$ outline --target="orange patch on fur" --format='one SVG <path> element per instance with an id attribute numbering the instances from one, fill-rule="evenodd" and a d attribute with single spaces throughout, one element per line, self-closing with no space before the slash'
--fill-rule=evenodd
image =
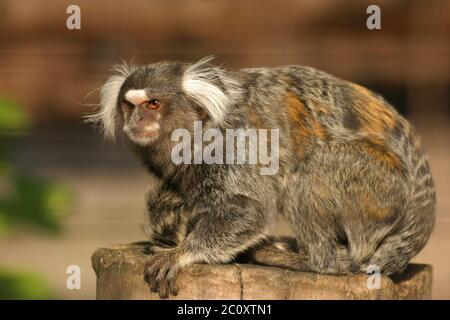
<path id="1" fill-rule="evenodd" d="M 314 135 L 323 140 L 326 138 L 326 132 L 323 126 L 321 125 L 316 121 L 314 121 L 313 124 L 313 135 Z"/>
<path id="2" fill-rule="evenodd" d="M 397 155 L 390 151 L 386 144 L 387 139 L 390 134 L 391 130 L 395 128 L 397 124 L 398 118 L 397 114 L 386 105 L 369 90 L 356 84 L 351 84 L 356 93 L 353 107 L 361 123 L 361 127 L 358 132 L 368 141 L 363 146 L 372 157 L 382 162 L 391 167 L 401 168 L 402 164 Z"/>
<path id="3" fill-rule="evenodd" d="M 377 219 L 378 220 L 382 220 L 388 217 L 391 212 L 392 211 L 387 208 L 381 208 L 373 206 L 368 206 L 364 207 L 366 213 L 371 216 Z"/>
<path id="4" fill-rule="evenodd" d="M 308 113 L 307 109 L 303 103 L 293 94 L 288 94 L 286 101 L 287 105 L 289 118 L 299 125 L 298 130 L 301 132 L 306 135 L 308 135 L 308 131 L 306 122 L 307 120 Z"/>
<path id="5" fill-rule="evenodd" d="M 361 210 L 366 214 L 373 217 L 378 220 L 382 220 L 387 218 L 392 212 L 393 211 L 388 208 L 384 208 L 380 207 L 376 204 L 376 202 L 370 195 L 364 194 L 361 198 Z"/>
<path id="6" fill-rule="evenodd" d="M 308 147 L 314 138 L 325 139 L 326 135 L 326 129 L 319 123 L 295 94 L 289 93 L 286 98 L 286 103 L 289 121 L 292 123 L 292 128 L 294 135 L 293 141 L 294 139 L 299 154 L 304 155 L 306 152 Z"/>
<path id="7" fill-rule="evenodd" d="M 351 84 L 357 93 L 357 96 L 355 100 L 355 105 L 354 109 L 362 122 L 361 130 L 373 135 L 379 135 L 384 136 L 387 130 L 395 128 L 397 118 L 396 114 L 373 95 L 374 94 L 367 89 L 357 84 Z"/>
<path id="8" fill-rule="evenodd" d="M 370 140 L 372 141 L 363 143 L 363 147 L 366 152 L 375 159 L 385 164 L 390 167 L 399 168 L 399 170 L 402 166 L 401 160 L 393 153 L 387 150 L 384 144 L 384 141 L 380 140 Z"/>
<path id="9" fill-rule="evenodd" d="M 309 138 L 310 134 L 306 123 L 307 113 L 306 107 L 304 105 L 294 94 L 288 94 L 286 101 L 287 108 L 289 120 L 293 125 L 293 131 L 294 135 L 293 139 L 297 147 L 297 151 L 302 155 L 304 155 L 307 142 Z"/>

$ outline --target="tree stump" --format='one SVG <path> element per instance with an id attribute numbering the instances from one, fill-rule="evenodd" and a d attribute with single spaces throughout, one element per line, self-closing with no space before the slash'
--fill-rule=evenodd
<path id="1" fill-rule="evenodd" d="M 243 300 L 252 299 L 429 299 L 431 294 L 432 270 L 430 265 L 411 264 L 403 274 L 391 277 L 381 276 L 380 289 L 369 289 L 367 284 L 370 275 L 360 274 L 340 276 L 322 275 L 313 273 L 299 272 L 276 268 L 245 264 L 209 265 L 199 264 L 186 267 L 180 271 L 177 281 L 179 289 L 178 295 L 169 299 L 239 299 Z M 97 249 L 92 257 L 93 267 L 97 276 L 97 299 L 139 299 L 152 300 L 159 299 L 159 294 L 151 292 L 144 276 L 144 266 L 147 256 L 143 243 Z"/>

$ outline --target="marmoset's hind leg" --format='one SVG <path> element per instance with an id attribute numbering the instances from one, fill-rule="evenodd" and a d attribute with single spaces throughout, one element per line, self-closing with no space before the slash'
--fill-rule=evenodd
<path id="1" fill-rule="evenodd" d="M 277 267 L 300 271 L 307 271 L 306 263 L 307 259 L 306 255 L 301 252 L 301 248 L 299 248 L 297 240 L 293 237 L 278 237 L 270 236 L 262 242 L 255 246 L 249 249 L 238 257 L 238 262 L 244 262 L 267 266 Z"/>
<path id="2" fill-rule="evenodd" d="M 236 262 L 247 263 L 253 263 L 259 265 L 284 268 L 296 271 L 313 272 L 319 272 L 311 267 L 311 257 L 305 250 L 300 247 L 296 239 L 292 237 L 270 237 L 263 242 L 249 249 L 238 257 Z M 325 273 L 339 273 L 344 274 L 350 272 L 350 267 L 351 263 L 349 259 L 347 249 L 343 246 L 339 246 L 331 252 L 337 252 L 339 269 L 335 271 Z"/>
<path id="3" fill-rule="evenodd" d="M 336 142 L 325 145 L 298 174 L 291 177 L 284 208 L 284 212 L 301 246 L 308 255 L 308 268 L 314 272 L 328 274 L 344 274 L 354 272 L 365 272 L 363 267 L 368 262 L 373 262 L 372 256 L 388 235 L 400 233 L 398 229 L 405 216 L 405 209 L 408 186 L 408 179 L 390 158 L 386 159 L 386 155 L 380 151 L 374 151 L 370 145 Z M 387 250 L 380 253 L 379 261 L 386 263 L 399 264 Z M 406 246 L 410 240 L 406 239 L 398 246 Z"/>

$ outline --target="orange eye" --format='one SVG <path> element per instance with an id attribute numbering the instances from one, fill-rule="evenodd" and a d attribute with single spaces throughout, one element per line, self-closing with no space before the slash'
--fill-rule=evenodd
<path id="1" fill-rule="evenodd" d="M 147 101 L 144 105 L 148 108 L 154 110 L 158 109 L 159 107 L 160 109 L 161 103 L 160 101 L 156 99 L 154 99 Z"/>

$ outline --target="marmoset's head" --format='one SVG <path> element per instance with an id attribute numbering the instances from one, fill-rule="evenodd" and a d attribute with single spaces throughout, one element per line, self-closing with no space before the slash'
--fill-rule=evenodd
<path id="1" fill-rule="evenodd" d="M 186 64 L 178 62 L 162 62 L 138 67 L 123 65 L 114 68 L 115 72 L 102 87 L 100 93 L 101 99 L 99 111 L 89 116 L 87 121 L 100 124 L 106 137 L 114 139 L 117 132 L 122 132 L 131 142 L 144 146 L 149 145 L 163 135 L 171 133 L 174 129 L 182 127 L 192 127 L 194 120 L 206 118 L 219 125 L 224 121 L 229 107 L 234 103 L 240 95 L 241 89 L 239 82 L 231 78 L 221 69 L 213 66 L 208 63 L 212 58 L 207 57 L 194 64 Z"/>

